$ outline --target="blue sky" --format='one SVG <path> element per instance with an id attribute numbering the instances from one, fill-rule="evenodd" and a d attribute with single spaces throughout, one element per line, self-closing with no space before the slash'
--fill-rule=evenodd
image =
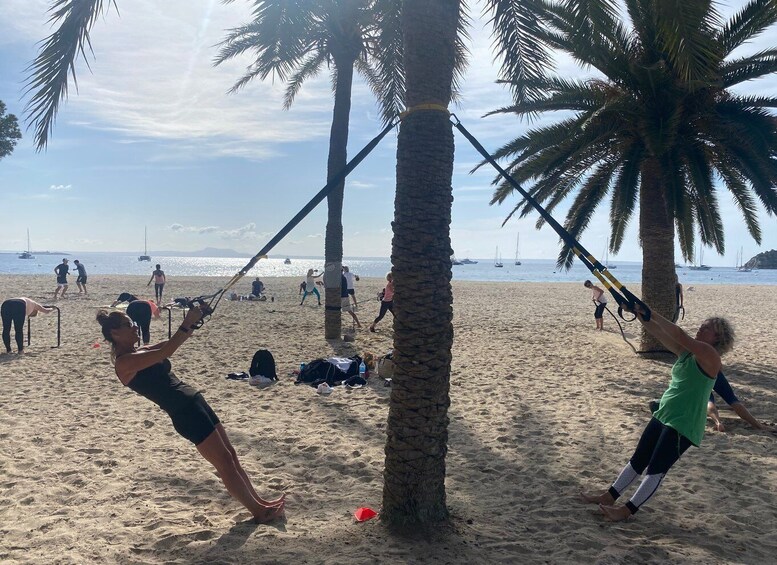
<path id="1" fill-rule="evenodd" d="M 282 110 L 283 84 L 254 82 L 235 95 L 226 92 L 243 71 L 249 59 L 236 60 L 215 68 L 210 64 L 225 30 L 249 21 L 250 5 L 246 0 L 224 5 L 217 0 L 119 0 L 120 15 L 112 10 L 96 24 L 92 37 L 95 53 L 91 74 L 81 60 L 78 65 L 79 88 L 62 107 L 47 151 L 35 153 L 30 129 L 11 156 L 0 161 L 0 197 L 4 211 L 0 229 L 0 250 L 24 249 L 27 227 L 35 250 L 86 251 L 142 251 L 144 226 L 148 227 L 150 250 L 195 250 L 207 247 L 229 248 L 248 253 L 256 252 L 325 184 L 327 147 L 332 105 L 329 77 L 323 75 L 303 87 L 290 111 Z M 451 238 L 458 257 L 493 258 L 496 245 L 506 259 L 514 254 L 516 234 L 520 232 L 523 258 L 556 258 L 558 239 L 550 229 L 534 230 L 535 215 L 500 226 L 512 206 L 489 207 L 491 171 L 467 174 L 479 158 L 463 138 L 457 137 Z M 348 179 L 344 207 L 345 256 L 389 256 L 395 179 L 396 134 L 392 133 Z M 487 111 L 509 103 L 509 95 L 495 82 L 497 75 L 485 22 L 476 16 L 472 30 L 472 55 L 456 114 L 489 150 L 526 131 L 527 123 L 500 116 L 481 118 Z M 10 112 L 22 117 L 25 69 L 35 56 L 35 43 L 48 35 L 47 0 L 3 0 L 0 22 L 0 96 Z M 777 222 L 762 212 L 763 245 L 759 250 L 748 234 L 727 191 L 719 194 L 725 224 L 727 252 L 722 258 L 707 249 L 703 261 L 713 265 L 733 265 L 741 245 L 746 257 L 777 246 Z M 275 255 L 324 255 L 325 202 L 271 252 Z M 351 157 L 382 128 L 369 90 L 359 81 L 354 88 L 349 147 Z M 581 242 L 597 255 L 602 253 L 608 232 L 606 205 L 592 222 Z M 641 260 L 634 221 L 618 260 Z M 777 76 L 746 87 L 763 95 L 777 96 Z M 587 76 L 569 61 L 559 61 L 558 70 L 563 75 Z M 772 43 L 763 38 L 744 49 L 751 52 Z M 729 2 L 726 12 L 745 3 Z M 479 15 L 480 5 L 473 3 L 472 15 Z"/>

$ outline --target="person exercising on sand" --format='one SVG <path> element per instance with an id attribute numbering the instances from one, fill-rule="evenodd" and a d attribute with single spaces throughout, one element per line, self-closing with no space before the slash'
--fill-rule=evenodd
<path id="1" fill-rule="evenodd" d="M 711 318 L 703 322 L 693 339 L 679 327 L 653 311 L 649 321 L 645 321 L 643 311 L 637 306 L 635 312 L 645 329 L 679 357 L 672 368 L 671 382 L 651 420 L 646 427 L 631 458 L 608 490 L 592 493 L 581 493 L 581 501 L 598 504 L 606 519 L 613 521 L 625 520 L 634 514 L 653 496 L 671 467 L 691 445 L 699 446 L 704 436 L 707 412 L 707 402 L 721 368 L 721 356 L 734 346 L 734 330 L 725 318 Z M 614 505 L 617 499 L 642 473 L 646 473 L 640 485 L 625 505 Z"/>
<path id="2" fill-rule="evenodd" d="M 206 305 L 191 307 L 178 331 L 170 339 L 149 347 L 139 347 L 139 333 L 137 325 L 125 313 L 100 310 L 96 318 L 102 329 L 102 335 L 112 346 L 111 352 L 116 374 L 122 384 L 155 403 L 170 416 L 174 428 L 183 437 L 193 443 L 203 458 L 213 465 L 230 495 L 250 511 L 256 523 L 265 523 L 281 517 L 284 513 L 285 495 L 273 500 L 262 499 L 256 492 L 249 478 L 244 470 L 220 420 L 197 389 L 181 381 L 172 373 L 169 359 L 192 334 L 203 316 L 211 312 Z"/>

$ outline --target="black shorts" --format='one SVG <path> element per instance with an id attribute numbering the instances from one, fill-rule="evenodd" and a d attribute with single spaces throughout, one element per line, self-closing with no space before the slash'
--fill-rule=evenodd
<path id="1" fill-rule="evenodd" d="M 218 417 L 208 404 L 202 395 L 198 393 L 188 404 L 173 413 L 169 414 L 175 429 L 181 436 L 192 442 L 195 446 L 200 444 L 211 435 L 220 421 Z"/>
<path id="2" fill-rule="evenodd" d="M 56 281 L 58 285 L 63 285 L 67 284 L 67 280 L 66 276 L 57 276 L 57 281 Z"/>
<path id="3" fill-rule="evenodd" d="M 86 284 L 87 282 L 87 275 L 79 275 L 77 278 L 76 282 L 77 284 L 79 283 Z"/>
<path id="4" fill-rule="evenodd" d="M 347 294 L 351 296 L 355 296 L 355 289 L 348 289 L 347 292 Z"/>
<path id="5" fill-rule="evenodd" d="M 599 319 L 603 318 L 603 313 L 605 309 L 606 305 L 606 303 L 599 303 L 596 307 L 596 309 L 594 315 L 595 319 Z"/>

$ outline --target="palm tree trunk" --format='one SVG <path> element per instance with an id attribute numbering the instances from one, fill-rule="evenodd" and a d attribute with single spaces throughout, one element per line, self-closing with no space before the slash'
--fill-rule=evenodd
<path id="1" fill-rule="evenodd" d="M 647 159 L 641 170 L 640 203 L 640 221 L 639 231 L 643 254 L 642 289 L 642 299 L 650 308 L 671 321 L 674 311 L 675 304 L 674 285 L 675 270 L 674 261 L 674 225 L 668 210 L 662 184 L 663 172 L 657 159 Z M 643 329 L 641 347 L 642 352 L 658 352 L 666 349 L 659 341 Z"/>
<path id="2" fill-rule="evenodd" d="M 436 522 L 448 518 L 445 493 L 445 458 L 447 451 L 450 364 L 453 338 L 452 315 L 450 222 L 452 199 L 452 177 L 454 150 L 452 126 L 446 113 L 438 111 L 417 111 L 404 118 L 399 132 L 397 156 L 397 187 L 392 258 L 395 287 L 394 314 L 394 371 L 387 432 L 382 518 L 389 525 L 408 525 Z M 406 76 L 406 107 L 430 103 L 446 106 L 450 103 L 459 0 L 404 0 L 402 22 Z"/>
<path id="3" fill-rule="evenodd" d="M 343 250 L 343 235 L 342 216 L 345 180 L 344 180 L 327 197 L 328 217 L 325 236 L 325 272 L 324 276 L 325 294 L 325 339 L 336 339 L 340 337 L 341 329 L 341 277 Z M 336 77 L 334 108 L 330 136 L 327 172 L 327 178 L 330 179 L 346 166 L 347 160 L 347 148 L 353 74 L 353 60 L 335 58 Z"/>

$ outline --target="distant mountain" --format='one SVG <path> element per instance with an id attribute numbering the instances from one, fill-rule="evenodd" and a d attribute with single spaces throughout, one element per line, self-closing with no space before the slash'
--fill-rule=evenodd
<path id="1" fill-rule="evenodd" d="M 748 261 L 745 266 L 749 268 L 768 269 L 777 269 L 777 250 L 772 250 L 760 253 Z"/>
<path id="2" fill-rule="evenodd" d="M 252 257 L 253 255 L 236 251 L 231 249 L 225 249 L 208 247 L 197 251 L 150 251 L 150 255 L 167 256 L 192 257 Z"/>

